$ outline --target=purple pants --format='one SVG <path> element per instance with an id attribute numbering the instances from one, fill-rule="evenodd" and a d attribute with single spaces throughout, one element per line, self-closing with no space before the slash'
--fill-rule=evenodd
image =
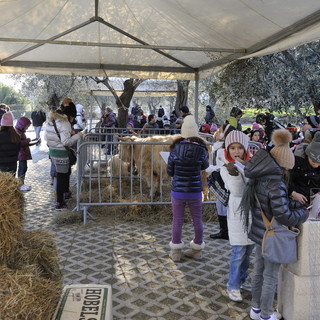
<path id="1" fill-rule="evenodd" d="M 185 209 L 188 204 L 190 212 L 192 219 L 194 230 L 194 238 L 193 240 L 195 244 L 201 245 L 203 241 L 203 233 L 202 210 L 202 198 L 196 199 L 180 199 L 172 198 L 173 219 L 172 224 L 172 244 L 180 244 L 182 241 L 182 230 L 184 219 Z"/>

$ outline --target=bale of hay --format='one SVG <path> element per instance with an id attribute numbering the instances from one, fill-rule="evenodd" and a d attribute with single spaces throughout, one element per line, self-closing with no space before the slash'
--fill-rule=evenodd
<path id="1" fill-rule="evenodd" d="M 0 273 L 1 277 L 0 284 L 0 319 L 11 320 L 51 320 L 59 301 L 62 290 L 60 282 L 56 282 L 48 279 L 40 278 L 29 272 L 28 268 L 24 270 L 14 270 L 10 269 L 5 266 L 0 266 Z"/>
<path id="2" fill-rule="evenodd" d="M 34 231 L 21 231 L 21 236 L 17 243 L 11 256 L 8 257 L 7 266 L 12 269 L 17 269 L 21 270 L 30 265 L 34 265 L 36 268 L 36 276 L 56 281 L 61 281 L 62 275 L 59 266 L 59 262 L 58 253 L 54 236 L 54 234 L 48 232 L 38 231 Z"/>
<path id="3" fill-rule="evenodd" d="M 8 173 L 0 172 L 0 190 L 5 191 L 0 199 L 0 265 L 6 263 L 6 257 L 11 256 L 13 249 L 16 245 L 20 236 L 22 228 L 22 220 L 24 209 L 24 199 L 22 193 L 18 188 L 20 183 L 18 179 L 14 178 L 12 174 Z"/>

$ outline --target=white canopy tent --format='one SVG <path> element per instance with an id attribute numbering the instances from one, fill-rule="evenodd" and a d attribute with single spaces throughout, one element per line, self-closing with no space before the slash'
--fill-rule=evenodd
<path id="1" fill-rule="evenodd" d="M 316 0 L 196 0 L 18 0 L 14 1 L 0 1 L 1 20 L 0 25 L 0 73 L 38 73 L 87 75 L 142 78 L 149 79 L 186 79 L 195 80 L 205 77 L 227 63 L 236 59 L 266 54 L 320 39 L 320 2 Z"/>

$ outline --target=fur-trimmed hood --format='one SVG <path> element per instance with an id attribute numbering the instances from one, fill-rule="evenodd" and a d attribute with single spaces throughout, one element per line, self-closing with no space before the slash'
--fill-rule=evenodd
<path id="1" fill-rule="evenodd" d="M 48 114 L 47 121 L 50 123 L 52 123 L 53 120 L 59 120 L 63 122 L 68 122 L 68 116 L 64 114 L 58 113 L 60 112 L 53 111 Z"/>

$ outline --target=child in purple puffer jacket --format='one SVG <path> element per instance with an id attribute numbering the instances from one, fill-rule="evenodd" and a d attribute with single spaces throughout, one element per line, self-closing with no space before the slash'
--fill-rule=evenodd
<path id="1" fill-rule="evenodd" d="M 18 168 L 18 178 L 21 179 L 22 185 L 18 188 L 22 191 L 31 191 L 31 186 L 24 185 L 25 175 L 27 171 L 27 160 L 31 160 L 32 159 L 31 152 L 29 147 L 33 145 L 38 143 L 37 139 L 31 141 L 31 139 L 26 137 L 25 133 L 31 124 L 31 121 L 26 117 L 22 117 L 18 119 L 18 120 L 15 127 L 16 132 L 20 135 L 21 140 L 20 149 L 18 156 L 19 165 Z"/>

